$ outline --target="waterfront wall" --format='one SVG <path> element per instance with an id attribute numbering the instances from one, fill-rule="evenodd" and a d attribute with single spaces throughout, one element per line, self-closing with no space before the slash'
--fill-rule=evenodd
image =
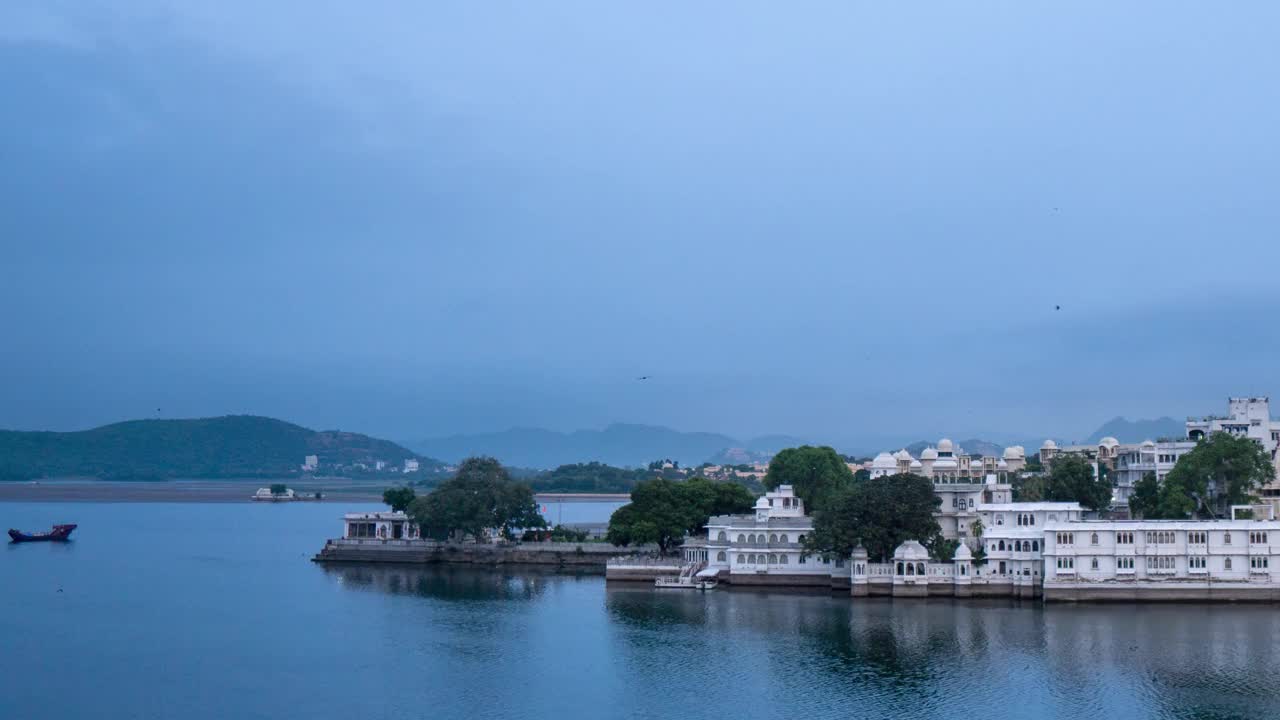
<path id="1" fill-rule="evenodd" d="M 446 563 L 481 565 L 532 565 L 570 567 L 603 571 L 609 558 L 628 552 L 642 552 L 648 548 L 626 549 L 603 543 L 519 543 L 492 545 L 461 543 L 446 543 L 424 540 L 336 539 L 328 541 L 322 550 L 312 560 L 316 562 L 351 562 L 419 564 Z"/>
<path id="2" fill-rule="evenodd" d="M 1129 582 L 1066 583 L 1046 583 L 1043 592 L 1045 602 L 1248 602 L 1271 603 L 1280 602 L 1280 586 L 1268 583 L 1192 582 Z"/>

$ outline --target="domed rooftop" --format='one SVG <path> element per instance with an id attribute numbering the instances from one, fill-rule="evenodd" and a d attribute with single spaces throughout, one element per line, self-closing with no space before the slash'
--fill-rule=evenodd
<path id="1" fill-rule="evenodd" d="M 1149 439 L 1143 441 L 1141 445 L 1144 448 L 1155 447 L 1155 443 Z"/>
<path id="2" fill-rule="evenodd" d="M 922 544 L 915 540 L 908 540 L 897 547 L 894 552 L 893 557 L 894 560 L 921 560 L 926 561 L 930 558 L 928 551 Z"/>
<path id="3" fill-rule="evenodd" d="M 966 544 L 961 543 L 955 552 L 954 556 L 954 560 L 961 561 L 968 561 L 972 560 L 972 553 Z"/>
<path id="4" fill-rule="evenodd" d="M 999 469 L 1008 469 L 1008 462 L 1002 458 L 997 461 L 996 467 Z"/>
<path id="5" fill-rule="evenodd" d="M 1109 436 L 1101 439 L 1099 443 L 1100 446 L 1108 447 L 1108 448 L 1117 446 L 1121 443 L 1114 437 Z"/>
<path id="6" fill-rule="evenodd" d="M 920 458 L 922 460 L 936 460 L 938 456 L 938 451 L 932 447 L 926 447 L 922 452 Z"/>
<path id="7" fill-rule="evenodd" d="M 762 496 L 756 500 L 755 507 L 757 509 L 766 509 L 770 508 L 770 505 L 768 499 Z"/>
<path id="8" fill-rule="evenodd" d="M 1016 459 L 1024 457 L 1024 452 L 1025 452 L 1021 446 L 1011 446 L 1004 449 L 1003 456 L 1006 459 Z"/>
<path id="9" fill-rule="evenodd" d="M 1041 447 L 1042 450 L 1047 449 L 1056 449 L 1057 447 L 1056 442 L 1051 439 L 1046 439 Z"/>
<path id="10" fill-rule="evenodd" d="M 860 544 L 852 550 L 851 555 L 853 559 L 862 560 L 866 560 L 868 557 L 868 553 L 864 546 Z"/>
<path id="11" fill-rule="evenodd" d="M 918 459 L 912 459 L 909 466 L 913 469 L 918 469 L 923 468 L 923 464 Z"/>
<path id="12" fill-rule="evenodd" d="M 891 470 L 896 469 L 896 462 L 893 456 L 887 452 L 880 452 L 872 462 L 872 469 L 886 469 Z"/>
<path id="13" fill-rule="evenodd" d="M 894 454 L 895 460 L 905 460 L 909 461 L 913 459 L 909 452 L 903 449 Z"/>
<path id="14" fill-rule="evenodd" d="M 949 438 L 943 438 L 938 443 L 937 448 L 938 452 L 952 452 L 954 449 L 954 444 Z"/>

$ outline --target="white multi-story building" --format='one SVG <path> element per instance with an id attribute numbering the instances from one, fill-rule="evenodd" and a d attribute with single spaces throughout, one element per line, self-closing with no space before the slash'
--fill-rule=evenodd
<path id="1" fill-rule="evenodd" d="M 1277 480 L 1264 486 L 1259 493 L 1280 511 L 1280 455 L 1277 451 L 1280 446 L 1280 422 L 1271 418 L 1269 408 L 1269 397 L 1228 397 L 1228 412 L 1226 416 L 1210 416 L 1188 419 L 1186 423 L 1187 439 L 1197 441 L 1214 432 L 1226 432 L 1233 435 L 1254 439 L 1269 453 L 1277 469 Z"/>
<path id="2" fill-rule="evenodd" d="M 1112 479 L 1114 483 L 1113 492 L 1113 503 L 1118 506 L 1127 506 L 1135 485 L 1146 473 L 1154 473 L 1158 480 L 1162 481 L 1181 456 L 1195 447 L 1197 441 L 1189 440 L 1170 441 L 1164 440 L 1157 442 L 1148 440 L 1138 445 L 1117 445 L 1113 460 Z"/>
<path id="3" fill-rule="evenodd" d="M 1050 600 L 1280 600 L 1280 522 L 1273 520 L 1217 520 L 1213 521 L 1142 521 L 1051 523 L 1044 528 L 1044 597 Z"/>
<path id="4" fill-rule="evenodd" d="M 794 494 L 793 486 L 781 485 L 758 499 L 752 514 L 716 516 L 707 520 L 706 567 L 698 574 L 726 578 L 731 584 L 777 584 L 830 586 L 833 574 L 848 576 L 846 559 L 825 559 L 805 553 L 803 542 L 813 529 L 812 520 L 805 514 L 802 500 Z"/>
<path id="5" fill-rule="evenodd" d="M 304 462 L 301 466 L 302 471 L 307 472 L 315 471 L 318 467 L 318 455 L 308 455 L 304 457 Z"/>
<path id="6" fill-rule="evenodd" d="M 995 503 L 980 506 L 978 512 L 983 528 L 981 543 L 987 558 L 985 567 L 977 569 L 978 574 L 1015 577 L 1016 584 L 1039 585 L 1043 574 L 1041 555 L 1044 530 L 1047 525 L 1062 522 L 1079 522 L 1084 509 L 1076 502 L 1024 502 L 1020 503 Z"/>
<path id="7" fill-rule="evenodd" d="M 403 464 L 403 473 L 411 473 L 419 471 L 419 461 L 415 459 L 406 459 Z"/>

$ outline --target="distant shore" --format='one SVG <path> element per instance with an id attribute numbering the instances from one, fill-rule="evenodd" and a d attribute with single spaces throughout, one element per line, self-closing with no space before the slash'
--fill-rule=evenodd
<path id="1" fill-rule="evenodd" d="M 166 502 L 225 503 L 252 502 L 251 497 L 256 490 L 283 481 L 267 479 L 184 479 L 157 481 L 114 481 L 77 478 L 21 481 L 0 482 L 0 502 Z M 395 483 L 339 478 L 315 478 L 302 481 L 284 481 L 299 494 L 308 495 L 319 491 L 325 497 L 319 502 L 380 503 L 383 490 Z M 553 493 L 537 493 L 534 498 L 541 504 L 597 502 L 628 502 L 631 496 L 625 494 Z M 311 500 L 295 502 L 316 502 Z"/>

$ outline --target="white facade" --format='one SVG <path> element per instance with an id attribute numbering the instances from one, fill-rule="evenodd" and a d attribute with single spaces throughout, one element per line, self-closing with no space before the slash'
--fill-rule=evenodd
<path id="1" fill-rule="evenodd" d="M 1199 418 L 1189 418 L 1186 423 L 1187 438 L 1194 442 L 1214 432 L 1226 432 L 1233 435 L 1248 437 L 1258 442 L 1270 455 L 1277 469 L 1277 480 L 1264 486 L 1259 494 L 1280 509 L 1280 454 L 1276 451 L 1280 444 L 1280 423 L 1271 418 L 1269 408 L 1269 397 L 1233 397 L 1228 399 L 1228 412 L 1226 416 L 1210 416 Z"/>
<path id="2" fill-rule="evenodd" d="M 403 473 L 408 473 L 417 472 L 419 469 L 419 461 L 415 459 L 405 459 L 403 466 Z"/>
<path id="3" fill-rule="evenodd" d="M 983 526 L 981 545 L 986 553 L 986 564 L 976 570 L 978 574 L 1014 577 L 1020 584 L 1039 585 L 1043 576 L 1042 558 L 1044 530 L 1046 526 L 1061 522 L 1079 522 L 1084 509 L 1076 502 L 1028 502 L 983 505 L 979 511 Z"/>
<path id="4" fill-rule="evenodd" d="M 291 501 L 295 499 L 295 493 L 291 488 L 287 488 L 281 493 L 273 493 L 270 488 L 259 488 L 251 498 L 256 501 L 268 501 L 272 502 L 287 501 Z"/>
<path id="5" fill-rule="evenodd" d="M 300 468 L 305 472 L 310 472 L 316 470 L 318 467 L 318 455 L 308 455 L 304 457 L 304 462 Z"/>
<path id="6" fill-rule="evenodd" d="M 830 577 L 833 569 L 846 567 L 844 559 L 826 560 L 804 553 L 803 541 L 812 531 L 812 520 L 805 514 L 802 500 L 795 496 L 792 486 L 782 485 L 758 499 L 753 514 L 711 517 L 707 523 L 706 558 L 706 575 L 727 572 L 731 577 L 746 575 L 818 575 Z"/>
<path id="7" fill-rule="evenodd" d="M 1137 445 L 1119 445 L 1114 456 L 1112 475 L 1113 483 L 1113 504 L 1127 506 L 1135 485 L 1146 473 L 1154 473 L 1160 481 L 1171 471 L 1179 458 L 1195 447 L 1196 442 L 1191 440 L 1169 441 L 1156 442 L 1149 440 Z"/>
<path id="8" fill-rule="evenodd" d="M 360 539 L 377 540 L 403 540 L 418 539 L 420 535 L 418 526 L 410 520 L 404 512 L 396 511 L 383 511 L 383 512 L 349 513 L 344 515 L 343 539 L 350 540 Z"/>
<path id="9" fill-rule="evenodd" d="M 937 517 L 944 539 L 969 538 L 973 519 L 977 517 L 977 509 L 984 504 L 1012 502 L 1012 490 L 1008 480 L 1010 473 L 1015 473 L 1025 468 L 1025 451 L 1019 446 L 1007 448 L 1001 457 L 968 455 L 949 439 L 943 438 L 934 446 L 925 448 L 917 460 L 904 449 L 896 453 L 880 453 L 867 468 L 873 478 L 896 474 L 911 473 L 931 479 L 940 501 Z"/>
<path id="10" fill-rule="evenodd" d="M 1058 585 L 1111 587 L 1127 583 L 1138 583 L 1155 590 L 1214 583 L 1245 585 L 1280 585 L 1280 522 L 1244 520 L 1189 521 L 1148 521 L 1057 523 L 1046 526 L 1044 536 L 1045 588 Z"/>

